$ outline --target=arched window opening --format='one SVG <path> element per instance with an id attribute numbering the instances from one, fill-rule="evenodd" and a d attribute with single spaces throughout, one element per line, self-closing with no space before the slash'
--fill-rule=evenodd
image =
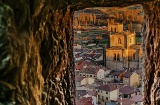
<path id="1" fill-rule="evenodd" d="M 111 33 L 113 31 L 111 26 Z"/>
<path id="2" fill-rule="evenodd" d="M 116 54 L 114 52 L 114 60 L 116 60 Z"/>
<path id="3" fill-rule="evenodd" d="M 118 42 L 118 44 L 121 44 L 121 39 L 119 37 Z"/>
<path id="4" fill-rule="evenodd" d="M 120 56 L 118 52 L 117 57 L 117 61 L 120 61 Z"/>

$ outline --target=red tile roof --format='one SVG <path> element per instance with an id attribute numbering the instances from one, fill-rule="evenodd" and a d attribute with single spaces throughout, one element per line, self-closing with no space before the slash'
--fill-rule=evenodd
<path id="1" fill-rule="evenodd" d="M 119 75 L 125 71 L 116 71 L 109 74 L 110 75 L 117 76 L 121 76 Z"/>
<path id="2" fill-rule="evenodd" d="M 142 99 L 142 95 L 135 95 L 130 99 L 133 100 L 135 102 L 142 102 L 143 100 Z"/>
<path id="3" fill-rule="evenodd" d="M 130 105 L 131 105 L 135 102 L 131 100 L 126 98 L 122 98 L 122 100 L 120 98 L 118 99 L 117 100 L 119 104 L 120 105 L 121 105 L 120 103 L 122 102 L 122 105 Z"/>
<path id="4" fill-rule="evenodd" d="M 133 94 L 131 93 L 139 92 L 141 90 L 128 86 L 124 86 L 120 88 L 119 91 L 120 93 L 125 94 Z"/>
<path id="5" fill-rule="evenodd" d="M 105 91 L 110 92 L 116 90 L 117 88 L 115 85 L 111 84 L 107 84 L 103 85 L 96 87 L 96 89 Z"/>
<path id="6" fill-rule="evenodd" d="M 86 77 L 76 76 L 78 77 L 74 77 L 76 78 L 76 82 L 80 82 Z"/>
<path id="7" fill-rule="evenodd" d="M 80 64 L 81 65 L 75 65 L 75 69 L 80 70 L 84 67 Z"/>
<path id="8" fill-rule="evenodd" d="M 77 99 L 78 97 L 86 95 L 86 90 L 76 90 L 76 95 Z"/>
<path id="9" fill-rule="evenodd" d="M 89 95 L 96 96 L 97 96 L 97 91 L 87 91 L 86 93 Z"/>
<path id="10" fill-rule="evenodd" d="M 132 72 L 128 71 L 124 73 L 123 77 L 131 78 L 129 77 L 134 73 Z"/>
<path id="11" fill-rule="evenodd" d="M 76 105 L 95 105 L 93 104 L 92 103 L 92 98 L 90 97 L 82 99 L 76 101 Z"/>

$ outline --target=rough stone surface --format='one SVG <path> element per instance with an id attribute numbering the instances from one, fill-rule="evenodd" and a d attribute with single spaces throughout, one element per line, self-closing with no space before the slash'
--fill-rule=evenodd
<path id="1" fill-rule="evenodd" d="M 159 78 L 160 76 L 160 52 L 160 39 L 160 14 L 159 9 L 160 5 L 158 0 L 124 0 L 118 0 L 120 1 L 114 0 L 1 0 L 0 7 L 0 75 L 0 103 L 10 103 L 18 105 L 74 105 L 75 103 L 74 99 L 75 93 L 74 73 L 73 52 L 72 46 L 73 46 L 72 19 L 74 11 L 88 7 L 101 6 L 126 6 L 134 4 L 142 4 L 144 8 L 145 12 L 145 18 L 143 26 L 143 50 L 144 56 L 143 60 L 144 78 L 144 105 L 160 105 L 160 88 L 159 90 L 160 84 Z"/>

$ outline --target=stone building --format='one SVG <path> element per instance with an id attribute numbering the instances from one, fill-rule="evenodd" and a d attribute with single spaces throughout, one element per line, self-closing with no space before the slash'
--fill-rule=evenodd
<path id="1" fill-rule="evenodd" d="M 120 32 L 114 31 L 116 32 L 111 32 L 110 37 L 110 47 L 106 49 L 106 66 L 111 69 L 116 70 L 116 69 L 129 68 L 141 68 L 141 64 L 142 60 L 141 61 L 142 55 L 142 51 L 141 44 L 136 44 L 136 34 L 128 31 L 129 32 Z M 120 30 L 116 28 L 122 28 L 123 26 L 121 27 L 115 27 L 114 26 L 115 30 Z M 112 28 L 113 24 L 111 25 L 107 26 L 111 28 Z"/>

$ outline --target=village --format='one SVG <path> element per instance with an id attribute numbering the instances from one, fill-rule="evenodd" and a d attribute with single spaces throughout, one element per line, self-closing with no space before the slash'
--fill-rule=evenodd
<path id="1" fill-rule="evenodd" d="M 91 22 L 83 24 L 78 22 L 75 18 L 79 25 L 74 27 L 74 32 L 75 36 L 74 41 L 74 49 L 75 69 L 75 73 L 76 95 L 76 105 L 142 105 L 142 74 L 142 48 L 141 44 L 142 40 L 140 36 L 141 34 L 140 27 L 137 28 L 137 26 L 141 26 L 141 24 L 134 21 L 130 21 L 125 23 L 119 19 L 112 18 L 107 18 L 107 21 L 102 24 L 95 22 L 96 25 L 92 25 L 93 23 Z M 95 17 L 95 15 L 93 20 L 99 22 Z M 141 6 L 132 6 L 138 8 Z M 106 17 L 104 14 L 100 17 Z M 90 24 L 87 27 L 86 24 Z"/>

